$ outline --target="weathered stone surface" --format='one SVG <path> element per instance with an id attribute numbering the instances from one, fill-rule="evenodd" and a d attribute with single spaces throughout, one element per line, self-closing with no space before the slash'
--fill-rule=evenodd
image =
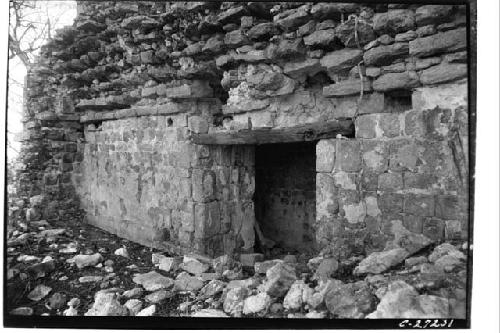
<path id="1" fill-rule="evenodd" d="M 409 256 L 409 252 L 402 248 L 395 248 L 390 250 L 381 252 L 374 252 L 360 262 L 353 272 L 355 275 L 368 274 L 366 273 L 378 274 L 383 272 L 387 270 L 393 266 L 400 264 L 405 258 Z"/>
<path id="2" fill-rule="evenodd" d="M 275 259 L 273 260 L 269 260 L 261 262 L 256 262 L 254 266 L 254 269 L 255 273 L 260 274 L 266 274 L 269 269 L 279 263 L 283 263 L 283 260 L 279 259 Z"/>
<path id="3" fill-rule="evenodd" d="M 103 260 L 102 254 L 96 253 L 95 254 L 89 255 L 80 254 L 73 257 L 74 262 L 79 269 L 89 266 L 94 266 Z"/>
<path id="4" fill-rule="evenodd" d="M 143 293 L 143 289 L 138 287 L 136 288 L 135 288 L 128 290 L 123 293 L 123 297 L 128 299 L 131 298 L 136 298 L 141 297 Z"/>
<path id="5" fill-rule="evenodd" d="M 363 92 L 370 92 L 372 89 L 370 81 L 366 79 L 363 80 L 344 80 L 334 84 L 327 86 L 323 87 L 323 95 L 327 97 L 339 97 L 360 94 L 362 85 Z"/>
<path id="6" fill-rule="evenodd" d="M 331 47 L 334 42 L 336 37 L 335 34 L 335 30 L 333 29 L 329 29 L 327 30 L 318 30 L 309 35 L 305 37 L 304 38 L 304 44 L 311 47 L 316 48 L 327 48 Z"/>
<path id="7" fill-rule="evenodd" d="M 419 82 L 417 74 L 413 72 L 404 72 L 402 73 L 390 73 L 384 74 L 379 77 L 373 82 L 372 86 L 375 91 L 380 91 L 384 92 L 392 90 L 403 89 L 409 89 L 417 87 L 419 84 Z"/>
<path id="8" fill-rule="evenodd" d="M 152 316 L 155 314 L 156 310 L 156 305 L 154 304 L 145 308 L 136 314 L 136 316 Z"/>
<path id="9" fill-rule="evenodd" d="M 409 47 L 407 43 L 395 43 L 395 44 L 379 46 L 379 47 L 372 48 L 364 53 L 363 58 L 366 66 L 376 66 L 387 65 L 391 63 L 395 60 L 408 56 L 409 52 Z"/>
<path id="10" fill-rule="evenodd" d="M 125 301 L 124 307 L 125 307 L 129 310 L 129 314 L 132 316 L 134 316 L 141 311 L 142 307 L 142 301 L 141 301 L 137 299 L 131 299 L 126 302 Z"/>
<path id="11" fill-rule="evenodd" d="M 403 9 L 396 9 L 394 10 L 390 10 L 385 13 L 378 13 L 374 15 L 373 20 L 373 28 L 377 34 L 389 33 L 390 34 L 395 34 L 415 29 L 415 16 L 413 10 Z"/>
<path id="12" fill-rule="evenodd" d="M 262 292 L 258 294 L 247 298 L 246 298 L 243 305 L 243 314 L 256 314 L 261 313 L 261 314 L 265 313 L 271 304 L 271 298 L 266 292 Z"/>
<path id="13" fill-rule="evenodd" d="M 248 254 L 242 254 L 241 253 L 239 262 L 240 261 L 243 267 L 251 267 L 253 268 L 256 262 L 263 261 L 264 259 L 264 255 L 260 253 L 250 253 Z"/>
<path id="14" fill-rule="evenodd" d="M 310 294 L 312 294 L 312 289 L 305 284 L 302 280 L 298 280 L 292 284 L 283 301 L 283 307 L 288 310 L 293 311 L 299 310 Z"/>
<path id="15" fill-rule="evenodd" d="M 344 71 L 358 64 L 362 60 L 363 52 L 357 49 L 350 49 L 346 48 L 341 50 L 331 52 L 324 56 L 320 61 L 321 65 L 326 68 L 330 72 L 335 73 Z"/>
<path id="16" fill-rule="evenodd" d="M 330 17 L 336 17 L 334 16 L 340 17 L 341 12 L 345 14 L 356 12 L 356 5 L 351 3 L 335 3 L 321 2 L 323 3 L 318 3 L 312 6 L 310 12 L 312 16 L 318 19 L 322 19 Z"/>
<path id="17" fill-rule="evenodd" d="M 425 26 L 431 24 L 441 23 L 444 21 L 449 19 L 453 10 L 453 5 L 425 5 L 424 6 L 418 7 L 415 12 L 415 17 L 417 26 Z"/>
<path id="18" fill-rule="evenodd" d="M 369 314 L 366 318 L 372 319 L 387 318 L 447 318 L 449 315 L 449 305 L 447 300 L 440 297 L 428 295 L 418 295 L 414 288 L 402 281 L 396 281 L 389 284 L 386 292 L 379 303 L 375 312 Z"/>
<path id="19" fill-rule="evenodd" d="M 333 170 L 335 159 L 335 140 L 320 140 L 316 146 L 316 172 L 325 172 L 329 173 Z"/>
<path id="20" fill-rule="evenodd" d="M 431 67 L 422 71 L 420 75 L 420 79 L 421 83 L 427 85 L 443 83 L 460 79 L 467 77 L 467 73 L 468 73 L 466 64 L 451 64 L 443 63 L 439 65 Z"/>
<path id="21" fill-rule="evenodd" d="M 288 290 L 293 283 L 297 278 L 295 270 L 292 266 L 284 263 L 279 263 L 267 270 L 266 275 L 266 281 L 261 285 L 262 291 L 266 292 L 269 296 L 274 297 L 279 297 L 285 295 Z"/>
<path id="22" fill-rule="evenodd" d="M 50 309 L 54 309 L 58 310 L 62 308 L 66 304 L 67 296 L 59 292 L 55 292 L 50 298 L 47 304 Z"/>
<path id="23" fill-rule="evenodd" d="M 121 305 L 118 300 L 118 296 L 114 293 L 96 293 L 95 300 L 93 306 L 85 314 L 85 316 L 127 316 L 129 312 L 127 308 Z"/>
<path id="24" fill-rule="evenodd" d="M 103 280 L 103 277 L 101 276 L 82 276 L 84 277 L 80 277 L 78 281 L 81 283 L 88 283 L 99 282 Z"/>
<path id="25" fill-rule="evenodd" d="M 341 284 L 334 287 L 325 295 L 325 302 L 328 309 L 334 316 L 341 318 L 355 318 L 357 319 L 362 318 L 373 310 L 375 306 L 375 297 L 371 292 L 369 286 L 363 280 L 355 283 Z"/>
<path id="26" fill-rule="evenodd" d="M 27 296 L 28 298 L 34 301 L 39 301 L 48 295 L 52 289 L 53 288 L 48 287 L 44 285 L 37 285 Z"/>
<path id="27" fill-rule="evenodd" d="M 319 280 L 327 280 L 332 277 L 331 276 L 332 274 L 336 272 L 339 266 L 338 261 L 333 258 L 325 258 L 320 261 L 320 262 L 314 273 L 314 277 Z"/>
<path id="28" fill-rule="evenodd" d="M 164 290 L 159 290 L 145 296 L 145 300 L 150 303 L 159 303 L 168 298 L 172 296 L 173 296 L 172 292 Z"/>
<path id="29" fill-rule="evenodd" d="M 409 52 L 411 56 L 422 57 L 428 57 L 437 54 L 461 51 L 466 49 L 467 44 L 466 39 L 466 28 L 458 28 L 460 29 L 451 30 L 433 35 L 416 39 L 409 42 Z"/>
<path id="30" fill-rule="evenodd" d="M 278 26 L 284 30 L 289 31 L 294 29 L 305 23 L 309 20 L 308 5 L 303 5 L 289 15 L 280 19 L 274 21 Z"/>
<path id="31" fill-rule="evenodd" d="M 176 290 L 187 291 L 193 291 L 198 290 L 202 288 L 204 284 L 203 281 L 200 277 L 196 277 L 192 276 L 187 273 L 183 272 L 184 273 L 179 274 L 175 280 L 174 283 L 174 287 Z"/>
<path id="32" fill-rule="evenodd" d="M 192 314 L 191 317 L 214 317 L 223 318 L 230 317 L 222 311 L 221 310 L 213 309 L 202 309 Z"/>
<path id="33" fill-rule="evenodd" d="M 174 99 L 197 98 L 211 97 L 213 93 L 212 89 L 209 85 L 207 81 L 194 80 L 191 84 L 185 84 L 177 87 L 167 88 L 165 91 L 165 96 Z"/>
<path id="34" fill-rule="evenodd" d="M 428 246 L 432 244 L 434 241 L 421 234 L 412 232 L 405 228 L 400 220 L 392 220 L 391 223 L 391 232 L 394 236 L 393 240 L 389 241 L 386 247 L 393 247 L 397 248 L 400 247 L 406 249 L 410 255 L 411 255 Z"/>
<path id="35" fill-rule="evenodd" d="M 242 311 L 243 313 L 244 301 L 248 294 L 248 289 L 244 287 L 235 287 L 237 288 L 230 289 L 227 294 L 223 304 L 224 313 L 225 312 L 233 316 L 241 316 Z"/>
<path id="36" fill-rule="evenodd" d="M 33 315 L 34 312 L 32 308 L 28 307 L 19 307 L 14 309 L 9 312 L 10 315 L 19 316 L 29 316 Z"/>
<path id="37" fill-rule="evenodd" d="M 180 266 L 180 268 L 194 275 L 200 275 L 200 274 L 205 272 L 209 269 L 209 265 L 201 262 L 195 258 L 187 256 L 184 256 L 183 262 Z"/>
<path id="38" fill-rule="evenodd" d="M 150 291 L 155 291 L 161 289 L 166 289 L 172 286 L 175 282 L 170 278 L 164 276 L 154 271 L 142 274 L 136 274 L 133 279 L 133 283 L 139 284 L 143 286 L 145 290 Z"/>
<path id="39" fill-rule="evenodd" d="M 224 289 L 226 285 L 226 283 L 222 281 L 218 280 L 212 280 L 200 290 L 200 293 L 207 297 L 211 297 L 223 292 Z"/>
<path id="40" fill-rule="evenodd" d="M 319 59 L 311 59 L 309 58 L 305 60 L 300 62 L 286 62 L 284 69 L 284 73 L 293 78 L 297 78 L 305 76 L 313 76 L 318 73 L 321 69 L 321 65 Z"/>
<path id="41" fill-rule="evenodd" d="M 371 25 L 367 23 L 362 21 L 358 21 L 357 24 L 352 19 L 344 22 L 335 27 L 335 33 L 336 37 L 340 40 L 345 47 L 362 47 L 376 38 L 375 34 Z"/>
<path id="42" fill-rule="evenodd" d="M 261 23 L 254 26 L 249 30 L 247 32 L 248 37 L 253 40 L 265 40 L 270 37 L 274 35 L 276 33 L 276 29 L 274 24 L 270 23 Z"/>

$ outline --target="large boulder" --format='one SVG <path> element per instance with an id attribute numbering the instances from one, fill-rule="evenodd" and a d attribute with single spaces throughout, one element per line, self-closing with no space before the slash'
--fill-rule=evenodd
<path id="1" fill-rule="evenodd" d="M 237 317 L 241 316 L 242 310 L 243 312 L 244 302 L 249 292 L 247 288 L 243 287 L 237 287 L 228 291 L 224 300 L 223 306 L 224 312 L 225 312 L 233 316 Z"/>
<path id="2" fill-rule="evenodd" d="M 334 316 L 341 318 L 346 318 L 359 319 L 374 310 L 376 298 L 371 292 L 367 283 L 363 281 L 359 281 L 355 283 L 340 284 L 331 289 L 325 296 L 325 302 L 328 309 Z"/>
<path id="3" fill-rule="evenodd" d="M 355 275 L 368 274 L 366 273 L 378 274 L 383 272 L 387 270 L 392 267 L 401 263 L 409 256 L 409 252 L 402 248 L 395 248 L 390 250 L 379 252 L 374 252 L 360 262 L 353 272 Z"/>
<path id="4" fill-rule="evenodd" d="M 133 282 L 143 286 L 145 290 L 150 291 L 155 291 L 161 289 L 166 289 L 171 287 L 174 283 L 173 279 L 164 276 L 154 271 L 142 274 L 136 274 L 133 278 Z"/>
<path id="5" fill-rule="evenodd" d="M 129 313 L 128 309 L 124 306 L 122 306 L 118 300 L 118 296 L 116 293 L 112 293 L 98 292 L 95 297 L 94 305 L 85 313 L 85 316 L 127 316 Z"/>
<path id="6" fill-rule="evenodd" d="M 311 288 L 301 280 L 294 282 L 290 288 L 284 299 L 283 303 L 283 307 L 288 310 L 299 310 L 302 306 L 313 293 L 313 289 Z"/>
<path id="7" fill-rule="evenodd" d="M 415 16 L 413 10 L 403 9 L 394 9 L 384 13 L 378 13 L 374 15 L 373 20 L 373 28 L 377 34 L 381 35 L 386 34 L 395 34 L 408 31 L 409 30 L 414 30 L 415 26 Z"/>
<path id="8" fill-rule="evenodd" d="M 103 258 L 101 254 L 97 253 L 90 255 L 79 254 L 72 258 L 77 267 L 80 269 L 84 267 L 90 266 L 94 266 L 96 265 L 103 260 Z"/>
<path id="9" fill-rule="evenodd" d="M 383 296 L 375 311 L 369 314 L 366 318 L 372 319 L 391 318 L 449 318 L 449 304 L 447 299 L 436 296 L 428 295 L 419 295 L 416 290 L 405 282 L 397 280 L 389 284 L 387 291 Z"/>
<path id="10" fill-rule="evenodd" d="M 266 273 L 266 279 L 264 283 L 260 286 L 261 290 L 273 297 L 280 297 L 285 295 L 290 287 L 294 282 L 297 278 L 295 268 L 287 264 L 283 263 L 279 263 L 269 269 Z"/>
<path id="11" fill-rule="evenodd" d="M 243 307 L 243 314 L 258 314 L 256 313 L 264 314 L 267 310 L 271 304 L 271 298 L 266 292 L 261 292 L 256 295 L 251 296 L 245 299 Z"/>

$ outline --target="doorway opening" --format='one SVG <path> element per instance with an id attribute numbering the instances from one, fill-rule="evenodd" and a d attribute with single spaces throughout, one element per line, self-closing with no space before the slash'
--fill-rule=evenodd
<path id="1" fill-rule="evenodd" d="M 256 252 L 267 252 L 271 246 L 273 255 L 288 253 L 293 254 L 298 253 L 313 252 L 315 248 L 315 240 L 313 226 L 315 221 L 316 209 L 316 142 L 299 142 L 295 143 L 265 144 L 255 146 L 255 190 L 254 199 L 256 220 L 264 239 L 264 245 L 261 238 L 256 236 Z"/>

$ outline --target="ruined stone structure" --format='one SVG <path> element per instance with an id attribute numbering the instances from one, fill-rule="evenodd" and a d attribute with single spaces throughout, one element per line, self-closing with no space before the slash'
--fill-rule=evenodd
<path id="1" fill-rule="evenodd" d="M 327 251 L 338 257 L 370 253 L 396 246 L 403 246 L 407 232 L 422 234 L 436 241 L 468 237 L 468 166 L 467 35 L 465 6 L 314 3 L 239 3 L 81 2 L 74 25 L 59 32 L 43 49 L 38 65 L 31 69 L 27 78 L 25 128 L 23 155 L 26 165 L 19 176 L 25 196 L 44 194 L 43 214 L 49 216 L 69 207 L 81 207 L 89 223 L 145 245 L 174 252 L 197 252 L 212 256 L 228 253 L 264 251 L 265 239 L 286 251 Z"/>

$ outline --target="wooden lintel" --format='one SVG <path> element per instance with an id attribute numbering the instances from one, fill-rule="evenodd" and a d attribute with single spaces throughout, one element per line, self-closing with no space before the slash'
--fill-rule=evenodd
<path id="1" fill-rule="evenodd" d="M 344 119 L 342 120 L 328 121 L 320 123 L 314 123 L 282 128 L 267 128 L 226 131 L 227 132 L 218 132 L 206 134 L 192 134 L 191 139 L 193 143 L 207 145 L 248 145 L 295 142 L 312 141 L 329 138 L 333 138 L 340 134 L 344 136 L 353 136 L 354 132 L 354 125 L 352 119 Z"/>

